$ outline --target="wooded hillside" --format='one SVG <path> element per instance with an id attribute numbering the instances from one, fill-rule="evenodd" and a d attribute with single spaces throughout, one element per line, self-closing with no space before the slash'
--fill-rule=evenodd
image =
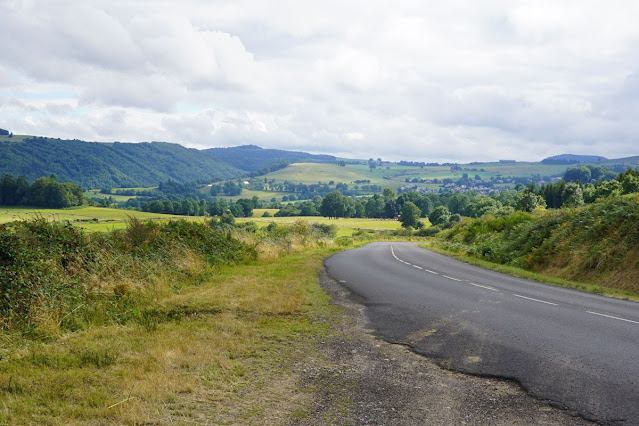
<path id="1" fill-rule="evenodd" d="M 189 149 L 177 144 L 159 142 L 143 143 L 106 143 L 88 142 L 37 137 L 33 137 L 14 142 L 5 140 L 0 144 L 0 171 L 18 176 L 23 175 L 27 180 L 32 181 L 40 177 L 55 174 L 59 181 L 68 181 L 86 188 L 155 186 L 159 182 L 171 179 L 180 182 L 194 182 L 207 183 L 241 176 L 244 172 L 195 149 Z"/>

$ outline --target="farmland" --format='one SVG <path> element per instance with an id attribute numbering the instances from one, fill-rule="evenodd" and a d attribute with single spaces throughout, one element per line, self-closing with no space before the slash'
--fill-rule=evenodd
<path id="1" fill-rule="evenodd" d="M 267 174 L 266 178 L 275 182 L 281 182 L 288 181 L 297 183 L 312 184 L 334 182 L 342 182 L 350 185 L 357 184 L 357 181 L 371 181 L 367 184 L 397 189 L 407 184 L 406 180 L 424 180 L 428 182 L 418 184 L 431 190 L 440 189 L 442 180 L 447 179 L 458 180 L 463 173 L 467 173 L 472 177 L 479 175 L 481 179 L 518 178 L 544 178 L 561 176 L 569 166 L 561 165 L 534 163 L 481 163 L 460 165 L 461 170 L 454 170 L 449 166 L 403 166 L 396 163 L 386 163 L 371 170 L 368 165 L 360 164 L 348 164 L 344 167 L 328 164 L 304 163 L 295 163 L 284 169 Z"/>
<path id="2" fill-rule="evenodd" d="M 272 215 L 279 210 L 275 209 L 255 209 L 253 212 L 253 217 L 244 219 L 238 219 L 241 221 L 252 221 L 258 223 L 258 226 L 264 227 L 270 223 L 289 224 L 302 220 L 311 223 L 318 223 L 328 225 L 335 225 L 337 228 L 337 236 L 349 236 L 360 230 L 388 231 L 392 231 L 401 229 L 400 221 L 388 219 L 349 218 L 331 219 L 319 216 L 275 217 L 262 217 L 263 212 L 268 212 Z"/>
<path id="3" fill-rule="evenodd" d="M 48 220 L 67 221 L 86 230 L 102 232 L 125 228 L 127 220 L 132 216 L 141 220 L 160 220 L 186 218 L 183 216 L 159 214 L 127 210 L 97 207 L 85 207 L 65 209 L 35 209 L 25 208 L 3 207 L 0 211 L 0 223 L 4 223 L 22 219 L 28 219 L 40 216 Z M 202 217 L 192 217 L 188 219 L 198 220 L 202 220 Z"/>

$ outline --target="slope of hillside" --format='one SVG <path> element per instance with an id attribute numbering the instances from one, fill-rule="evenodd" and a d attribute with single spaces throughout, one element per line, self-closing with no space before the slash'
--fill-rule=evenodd
<path id="1" fill-rule="evenodd" d="M 240 146 L 227 148 L 214 148 L 203 150 L 208 154 L 237 168 L 250 172 L 261 170 L 268 166 L 281 161 L 287 161 L 291 163 L 299 162 L 320 163 L 335 163 L 336 157 L 329 155 L 316 155 L 303 152 L 281 150 L 277 149 L 266 149 L 253 145 L 244 145 Z"/>
<path id="2" fill-rule="evenodd" d="M 575 209 L 551 209 L 535 214 L 519 212 L 503 217 L 485 216 L 481 218 L 467 221 L 439 234 L 437 242 L 449 250 L 500 264 L 509 265 L 561 278 L 629 291 L 639 295 L 639 227 L 639 199 L 636 193 L 621 197 L 616 197 Z"/>
<path id="3" fill-rule="evenodd" d="M 4 173 L 10 173 L 16 176 L 23 175 L 31 181 L 39 177 L 55 174 L 59 181 L 68 181 L 89 188 L 112 187 L 151 186 L 170 179 L 182 182 L 195 181 L 205 183 L 237 177 L 245 173 L 240 170 L 195 149 L 189 149 L 177 144 L 159 142 L 143 143 L 103 143 L 34 137 L 21 139 L 0 141 L 0 169 Z"/>
<path id="4" fill-rule="evenodd" d="M 596 163 L 607 160 L 607 158 L 601 156 L 589 155 L 562 154 L 561 154 L 543 159 L 541 163 L 548 164 L 567 164 L 590 163 Z"/>

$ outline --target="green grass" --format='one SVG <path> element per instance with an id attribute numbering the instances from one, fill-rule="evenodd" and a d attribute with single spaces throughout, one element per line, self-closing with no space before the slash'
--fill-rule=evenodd
<path id="1" fill-rule="evenodd" d="M 454 174 L 448 166 L 426 166 L 422 168 L 418 167 L 402 166 L 396 164 L 384 165 L 371 171 L 367 165 L 349 165 L 342 167 L 330 164 L 302 163 L 295 163 L 284 169 L 270 173 L 265 176 L 278 182 L 289 181 L 310 184 L 314 184 L 320 181 L 327 184 L 331 180 L 336 183 L 341 182 L 353 185 L 356 180 L 371 180 L 370 184 L 373 184 L 396 189 L 406 184 L 405 178 L 434 179 L 442 180 L 448 178 L 455 180 L 459 179 L 463 173 L 467 173 L 473 178 L 477 173 L 485 180 L 499 175 L 503 177 L 531 177 L 535 175 L 546 176 L 559 176 L 569 167 L 565 165 L 549 165 L 537 163 L 484 163 L 469 165 L 462 165 L 463 171 Z M 417 184 L 433 188 L 439 188 L 439 184 Z"/>
<path id="2" fill-rule="evenodd" d="M 300 220 L 315 223 L 334 225 L 339 229 L 343 229 L 340 235 L 352 235 L 352 232 L 360 229 L 369 230 L 385 231 L 402 229 L 400 221 L 394 220 L 371 219 L 363 218 L 350 218 L 330 219 L 320 216 L 306 216 L 284 217 L 259 217 L 266 209 L 254 210 L 254 216 L 250 218 L 237 219 L 241 221 L 253 221 L 266 225 L 271 222 L 280 223 L 292 223 Z M 278 210 L 269 209 L 268 211 L 273 213 Z"/>
<path id="3" fill-rule="evenodd" d="M 120 203 L 121 202 L 125 202 L 132 198 L 136 198 L 139 196 L 126 196 L 122 195 L 106 194 L 100 193 L 101 190 L 96 189 L 92 190 L 86 191 L 83 194 L 84 197 L 89 198 L 95 198 L 106 199 L 110 197 L 113 201 Z"/>
<path id="4" fill-rule="evenodd" d="M 36 209 L 17 207 L 0 207 L 0 223 L 4 223 L 22 219 L 28 219 L 39 215 L 49 220 L 67 220 L 73 224 L 88 230 L 101 232 L 125 228 L 128 217 L 134 217 L 143 220 L 162 220 L 186 218 L 192 220 L 203 220 L 203 217 L 190 217 L 143 212 L 138 211 L 96 207 L 83 207 L 64 209 Z"/>
<path id="5" fill-rule="evenodd" d="M 509 265 L 504 265 L 487 261 L 470 256 L 464 255 L 439 247 L 432 243 L 419 244 L 421 247 L 449 256 L 466 263 L 490 270 L 513 276 L 561 287 L 572 288 L 585 292 L 599 294 L 604 296 L 634 301 L 639 303 L 639 294 L 629 291 L 594 284 L 568 280 L 527 270 Z"/>
<path id="6" fill-rule="evenodd" d="M 273 179 L 277 182 L 282 182 L 286 180 L 297 183 L 312 184 L 316 184 L 320 181 L 327 184 L 329 181 L 340 182 L 351 184 L 357 180 L 371 180 L 370 184 L 379 185 L 383 187 L 388 186 L 396 188 L 403 184 L 403 179 L 398 179 L 411 171 L 417 171 L 421 169 L 414 167 L 403 167 L 395 165 L 390 165 L 388 170 L 385 166 L 379 167 L 371 171 L 367 165 L 348 165 L 345 167 L 340 167 L 336 165 L 311 163 L 295 163 L 284 169 L 270 173 L 266 176 L 269 180 Z M 390 177 L 393 180 L 384 179 L 384 176 Z"/>
<path id="7" fill-rule="evenodd" d="M 10 136 L 0 135 L 0 142 L 22 142 L 26 139 L 28 138 L 32 138 L 34 136 L 26 135 L 16 135 L 14 134 L 12 138 L 8 137 Z"/>
<path id="8" fill-rule="evenodd" d="M 183 285 L 173 292 L 159 294 L 158 315 L 163 319 L 151 327 L 131 325 L 97 327 L 65 335 L 47 342 L 34 342 L 16 335 L 0 334 L 0 424 L 147 424 L 191 423 L 236 424 L 256 424 L 268 416 L 269 410 L 276 410 L 278 416 L 306 411 L 312 408 L 313 400 L 307 399 L 289 400 L 294 385 L 292 366 L 313 354 L 315 344 L 330 334 L 330 318 L 339 313 L 317 283 L 317 271 L 325 257 L 333 253 L 335 249 L 321 249 L 297 253 L 268 262 L 257 262 L 243 266 L 218 268 L 214 277 L 198 285 Z"/>
<path id="9" fill-rule="evenodd" d="M 279 203 L 283 196 L 289 196 L 294 194 L 288 192 L 268 191 L 256 191 L 245 189 L 243 189 L 241 194 L 237 196 L 231 196 L 219 195 L 215 198 L 237 201 L 239 199 L 246 198 L 250 199 L 256 195 L 260 201 L 270 202 L 273 197 L 275 197 Z M 206 186 L 207 190 L 202 192 L 208 193 L 211 189 Z"/>

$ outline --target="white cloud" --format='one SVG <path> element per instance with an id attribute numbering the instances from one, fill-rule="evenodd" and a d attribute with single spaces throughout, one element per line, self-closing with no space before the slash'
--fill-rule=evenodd
<path id="1" fill-rule="evenodd" d="M 562 152 L 589 153 L 615 157 L 636 154 L 637 115 L 639 108 L 639 30 L 634 17 L 639 14 L 639 4 L 629 0 L 594 1 L 474 1 L 426 2 L 415 0 L 379 1 L 317 2 L 234 0 L 199 1 L 95 0 L 89 2 L 16 0 L 0 2 L 0 37 L 6 41 L 0 61 L 0 106 L 4 122 L 0 126 L 21 133 L 99 140 L 145 141 L 164 140 L 201 148 L 251 143 L 268 147 L 287 148 L 367 158 L 467 161 L 506 158 L 534 160 Z"/>

